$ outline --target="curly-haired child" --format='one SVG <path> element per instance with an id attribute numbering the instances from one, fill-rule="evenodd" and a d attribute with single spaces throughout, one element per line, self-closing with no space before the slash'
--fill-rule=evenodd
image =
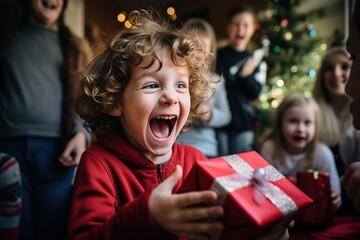
<path id="1" fill-rule="evenodd" d="M 208 69 L 204 44 L 197 36 L 183 30 L 177 30 L 153 12 L 142 10 L 131 13 L 129 17 L 133 24 L 132 28 L 122 31 L 113 40 L 109 48 L 95 58 L 85 71 L 82 80 L 82 91 L 78 100 L 77 111 L 84 120 L 86 125 L 96 136 L 97 142 L 83 154 L 76 174 L 71 212 L 69 219 L 68 239 L 180 239 L 184 238 L 197 239 L 208 239 L 209 233 L 222 231 L 224 225 L 216 219 L 224 214 L 222 206 L 214 204 L 218 195 L 212 190 L 177 193 L 181 184 L 197 161 L 206 158 L 201 152 L 193 147 L 174 143 L 183 128 L 199 113 L 197 107 L 212 96 L 213 92 L 208 76 Z"/>

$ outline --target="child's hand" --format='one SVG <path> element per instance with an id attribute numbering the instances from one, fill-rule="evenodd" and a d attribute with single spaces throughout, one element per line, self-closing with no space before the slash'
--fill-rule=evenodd
<path id="1" fill-rule="evenodd" d="M 193 239 L 210 239 L 207 237 L 210 232 L 219 232 L 223 230 L 223 224 L 212 220 L 224 214 L 223 208 L 218 205 L 210 205 L 217 200 L 217 194 L 213 191 L 202 191 L 177 194 L 173 194 L 172 190 L 176 185 L 182 176 L 182 168 L 177 165 L 175 172 L 152 191 L 149 203 L 150 212 L 158 226 L 163 230 L 171 234 L 187 237 Z"/>
<path id="2" fill-rule="evenodd" d="M 249 57 L 243 67 L 239 75 L 241 76 L 239 77 L 246 77 L 253 73 L 254 71 L 257 66 L 253 58 L 254 57 Z"/>
<path id="3" fill-rule="evenodd" d="M 340 207 L 341 203 L 341 195 L 338 193 L 334 191 L 332 191 L 331 194 L 333 209 L 334 212 Z"/>

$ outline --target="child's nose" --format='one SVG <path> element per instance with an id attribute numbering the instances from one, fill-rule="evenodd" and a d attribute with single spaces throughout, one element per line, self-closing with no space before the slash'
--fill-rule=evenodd
<path id="1" fill-rule="evenodd" d="M 337 77 L 341 76 L 341 75 L 343 72 L 341 68 L 341 66 L 337 65 L 336 65 L 334 69 L 334 72 L 333 72 L 336 77 L 337 75 Z"/>
<path id="2" fill-rule="evenodd" d="M 160 101 L 163 104 L 170 105 L 177 104 L 178 102 L 178 100 L 177 95 L 175 90 L 168 89 L 164 89 L 162 92 L 162 95 Z"/>
<path id="3" fill-rule="evenodd" d="M 306 124 L 301 123 L 297 124 L 297 130 L 300 131 L 304 131 L 305 127 L 305 125 Z"/>

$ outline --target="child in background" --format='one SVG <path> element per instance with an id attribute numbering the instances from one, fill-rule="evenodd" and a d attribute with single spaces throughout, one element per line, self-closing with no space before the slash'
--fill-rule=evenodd
<path id="1" fill-rule="evenodd" d="M 69 218 L 68 239 L 182 239 L 186 237 L 190 239 L 209 239 L 209 233 L 222 231 L 224 225 L 215 219 L 224 214 L 222 206 L 212 204 L 217 200 L 217 194 L 212 190 L 178 193 L 181 184 L 197 161 L 206 158 L 200 151 L 193 147 L 175 143 L 178 133 L 198 114 L 196 106 L 209 99 L 213 90 L 208 79 L 208 70 L 204 45 L 197 37 L 180 30 L 174 29 L 151 12 L 142 10 L 131 13 L 129 17 L 134 27 L 123 31 L 116 36 L 109 47 L 94 60 L 84 72 L 81 95 L 78 101 L 77 111 L 85 121 L 86 126 L 96 134 L 97 142 L 85 151 L 80 162 L 75 179 L 72 206 Z M 279 239 L 279 235 L 288 237 L 284 227 L 266 239 Z"/>
<path id="2" fill-rule="evenodd" d="M 254 136 L 254 121 L 255 113 L 251 101 L 255 100 L 259 95 L 263 84 L 259 81 L 257 73 L 260 69 L 257 62 L 247 49 L 248 44 L 252 37 L 255 31 L 255 13 L 250 6 L 242 5 L 233 8 L 228 12 L 226 22 L 226 28 L 229 40 L 229 45 L 218 50 L 217 57 L 217 64 L 216 69 L 218 73 L 224 76 L 226 89 L 232 118 L 230 123 L 224 127 L 218 129 L 217 134 L 221 148 L 220 155 L 234 154 L 251 150 Z"/>
<path id="3" fill-rule="evenodd" d="M 346 188 L 348 195 L 353 201 L 353 203 L 358 212 L 354 211 L 344 214 L 339 213 L 338 220 L 334 226 L 325 229 L 319 232 L 313 232 L 309 234 L 299 233 L 298 232 L 299 238 L 294 237 L 294 233 L 290 238 L 295 240 L 300 239 L 351 239 L 358 240 L 360 235 L 360 161 L 358 160 L 352 163 L 345 169 L 345 173 L 342 177 L 342 181 Z M 349 36 L 347 44 L 347 49 L 351 55 L 352 63 L 350 67 L 350 74 L 346 83 L 345 92 L 352 98 L 349 108 L 353 118 L 353 125 L 356 129 L 360 130 L 360 97 L 359 93 L 360 87 L 360 83 L 359 79 L 360 75 L 359 59 L 360 53 L 359 43 L 360 39 L 360 1 L 356 0 L 354 10 L 352 15 Z"/>
<path id="4" fill-rule="evenodd" d="M 215 33 L 209 22 L 199 18 L 194 18 L 186 21 L 183 28 L 188 31 L 194 31 L 200 38 L 204 42 L 210 68 L 210 77 L 216 89 L 214 96 L 207 102 L 200 105 L 198 110 L 202 112 L 196 120 L 195 118 L 190 128 L 178 136 L 177 143 L 190 145 L 195 147 L 202 151 L 208 158 L 217 157 L 219 156 L 218 149 L 218 145 L 215 128 L 221 127 L 229 123 L 231 119 L 231 115 L 223 79 L 215 73 L 216 45 L 216 38 Z"/>
<path id="5" fill-rule="evenodd" d="M 333 208 L 335 212 L 341 204 L 339 177 L 336 168 L 333 155 L 328 147 L 318 141 L 319 122 L 319 108 L 316 102 L 312 99 L 306 97 L 299 93 L 293 93 L 287 95 L 277 109 L 275 117 L 274 126 L 270 134 L 265 139 L 260 148 L 260 154 L 284 175 L 287 177 L 296 177 L 297 172 L 304 171 L 311 169 L 329 173 L 332 192 Z"/>

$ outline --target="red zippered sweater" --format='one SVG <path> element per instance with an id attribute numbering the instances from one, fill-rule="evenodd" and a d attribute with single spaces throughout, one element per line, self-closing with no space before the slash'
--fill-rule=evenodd
<path id="1" fill-rule="evenodd" d="M 97 136 L 97 142 L 84 153 L 80 162 L 75 179 L 73 197 L 69 220 L 68 235 L 69 240 L 74 239 L 78 240 L 83 239 L 117 239 L 179 239 L 176 237 L 165 234 L 156 227 L 149 213 L 149 200 L 151 192 L 161 181 L 161 174 L 164 180 L 173 173 L 177 164 L 183 167 L 183 178 L 175 188 L 174 193 L 178 190 L 182 182 L 186 177 L 197 160 L 207 159 L 198 149 L 188 146 L 174 143 L 173 154 L 169 162 L 157 166 L 134 148 L 120 136 L 113 132 L 104 134 Z"/>

